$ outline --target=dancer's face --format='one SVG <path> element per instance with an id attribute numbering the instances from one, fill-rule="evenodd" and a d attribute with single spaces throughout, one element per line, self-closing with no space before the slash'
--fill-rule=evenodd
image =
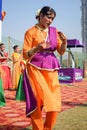
<path id="1" fill-rule="evenodd" d="M 40 15 L 40 24 L 41 24 L 43 28 L 47 28 L 51 25 L 53 21 L 55 16 L 54 17 L 54 13 L 51 14 L 43 16 L 43 14 Z"/>

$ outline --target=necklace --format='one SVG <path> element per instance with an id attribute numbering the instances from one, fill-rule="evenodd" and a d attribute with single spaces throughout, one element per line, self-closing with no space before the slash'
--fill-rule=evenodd
<path id="1" fill-rule="evenodd" d="M 48 28 L 45 29 L 41 28 L 36 24 L 36 26 L 40 32 L 41 36 L 45 41 L 45 42 L 48 41 Z M 43 34 L 42 31 L 45 32 L 47 32 L 46 38 Z"/>
<path id="2" fill-rule="evenodd" d="M 44 29 L 40 27 L 36 24 L 36 27 L 41 31 L 48 32 L 48 28 Z"/>

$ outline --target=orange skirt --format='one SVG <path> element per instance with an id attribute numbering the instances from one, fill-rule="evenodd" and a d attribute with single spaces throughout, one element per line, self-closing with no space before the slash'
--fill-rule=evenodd
<path id="1" fill-rule="evenodd" d="M 60 87 L 58 77 L 58 71 L 53 71 L 43 70 L 37 69 L 37 68 L 32 66 L 28 64 L 27 68 L 28 76 L 29 80 L 35 95 L 37 100 L 37 105 L 38 107 L 43 106 L 46 112 L 53 111 L 59 111 L 60 113 L 61 109 L 61 98 Z"/>

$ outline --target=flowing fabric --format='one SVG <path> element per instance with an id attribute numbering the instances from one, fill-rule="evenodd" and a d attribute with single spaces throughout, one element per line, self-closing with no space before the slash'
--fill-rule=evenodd
<path id="1" fill-rule="evenodd" d="M 20 77 L 18 83 L 18 85 L 16 93 L 16 100 L 23 101 L 25 101 L 25 96 L 23 86 L 23 73 L 26 66 L 26 61 L 22 59 L 20 62 L 21 72 Z"/>
<path id="2" fill-rule="evenodd" d="M 34 56 L 31 60 L 30 63 L 32 65 L 39 68 L 40 69 L 51 70 L 55 70 L 53 69 L 58 70 L 60 68 L 60 64 L 58 60 L 57 61 L 56 57 L 53 52 L 48 52 L 50 51 L 46 52 L 45 51 L 43 52 L 39 52 L 36 54 Z"/>
<path id="3" fill-rule="evenodd" d="M 6 89 L 10 89 L 12 87 L 11 80 L 11 70 L 9 66 L 2 65 L 2 68 L 4 72 L 4 75 L 2 81 L 3 79 L 3 88 Z"/>
<path id="4" fill-rule="evenodd" d="M 6 105 L 5 96 L 4 95 L 4 91 L 2 83 L 2 79 L 0 77 L 0 107 L 2 107 Z"/>
<path id="5" fill-rule="evenodd" d="M 12 55 L 13 64 L 12 71 L 12 89 L 17 89 L 20 76 L 21 72 L 20 61 L 20 54 L 19 53 L 15 53 L 15 51 Z M 15 58 L 16 61 L 14 61 Z"/>
<path id="6" fill-rule="evenodd" d="M 35 67 L 34 67 L 30 65 L 29 65 L 27 69 L 28 73 L 28 76 L 30 83 L 32 89 L 36 99 L 37 99 L 37 104 L 35 104 L 39 107 L 45 106 L 44 107 L 45 111 L 47 112 L 54 111 L 60 111 L 61 109 L 61 102 L 60 87 L 58 80 L 58 75 L 57 71 L 53 71 L 52 73 L 52 71 L 40 70 Z M 31 97 L 31 100 L 33 103 L 32 99 Z"/>
<path id="7" fill-rule="evenodd" d="M 25 101 L 25 96 L 23 86 L 23 74 L 21 74 L 19 79 L 18 86 L 16 93 L 16 100 L 23 101 Z"/>
<path id="8" fill-rule="evenodd" d="M 61 41 L 58 37 L 56 28 L 53 28 L 53 27 L 49 29 L 49 38 L 50 46 L 49 48 L 44 50 L 41 52 L 36 53 L 33 57 L 29 59 L 28 55 L 27 57 L 27 53 L 32 47 L 37 46 L 37 44 L 42 42 L 43 38 L 42 40 L 41 33 L 42 33 L 44 34 L 42 35 L 46 36 L 46 32 L 42 32 L 40 32 L 36 26 L 35 26 L 33 27 L 25 33 L 25 36 L 23 50 L 23 54 L 24 58 L 29 60 L 27 63 L 27 78 L 28 76 L 27 81 L 25 77 L 25 81 L 30 83 L 27 85 L 27 87 L 23 86 L 26 91 L 25 96 L 26 94 L 26 114 L 29 115 L 30 113 L 30 109 L 32 105 L 33 101 L 33 98 L 31 97 L 31 93 L 32 93 L 33 97 L 34 97 L 35 103 L 33 107 L 32 112 L 38 107 L 40 108 L 44 107 L 44 108 L 46 112 L 57 111 L 61 111 L 61 100 L 60 87 L 58 77 L 58 70 L 60 66 L 59 63 L 58 59 L 55 56 L 53 52 L 53 51 L 57 50 L 58 52 L 61 45 Z M 29 88 L 33 91 L 30 93 Z"/>
<path id="9" fill-rule="evenodd" d="M 30 61 L 30 65 L 31 64 L 34 66 L 40 68 L 38 69 L 42 68 L 40 69 L 54 70 L 58 70 L 60 67 L 59 59 L 58 61 L 54 53 L 53 54 L 53 50 L 54 52 L 57 47 L 57 41 L 56 32 L 56 28 L 55 27 L 51 27 L 50 26 L 49 30 L 48 34 L 49 32 L 48 38 L 50 43 L 50 47 L 46 49 L 45 49 L 41 52 L 36 53 Z"/>
<path id="10" fill-rule="evenodd" d="M 28 116 L 33 112 L 35 111 L 37 106 L 37 102 L 34 94 L 32 89 L 28 78 L 26 72 L 26 71 L 25 69 L 23 76 L 23 86 L 26 98 L 26 112 L 27 116 Z"/>

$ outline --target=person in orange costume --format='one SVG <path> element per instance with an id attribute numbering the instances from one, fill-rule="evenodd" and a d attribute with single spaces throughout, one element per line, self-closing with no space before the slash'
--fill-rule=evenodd
<path id="1" fill-rule="evenodd" d="M 58 30 L 54 27 L 50 26 L 52 23 L 56 15 L 56 13 L 54 9 L 48 6 L 44 6 L 40 11 L 38 17 L 36 17 L 38 21 L 38 23 L 29 29 L 25 32 L 23 48 L 23 55 L 26 60 L 27 58 L 26 69 L 26 76 L 29 82 L 27 88 L 24 87 L 24 90 L 26 98 L 26 114 L 31 117 L 32 125 L 32 129 L 35 130 L 52 130 L 56 122 L 57 116 L 58 114 L 61 110 L 61 98 L 60 87 L 58 77 L 58 70 L 60 67 L 59 61 L 58 60 L 54 53 L 54 51 L 57 51 L 61 55 L 63 55 L 66 50 L 67 42 L 67 40 L 64 34 L 61 32 L 58 33 Z M 46 118 L 44 122 L 43 123 L 42 112 L 41 114 L 43 108 L 44 109 L 46 113 Z M 30 98 L 31 94 L 29 91 L 25 91 L 31 88 L 33 95 L 30 101 L 29 102 L 28 97 Z M 31 105 L 32 105 L 34 109 L 31 109 Z M 36 102 L 34 102 L 35 100 L 36 98 Z M 35 103 L 35 107 L 34 105 Z"/>

